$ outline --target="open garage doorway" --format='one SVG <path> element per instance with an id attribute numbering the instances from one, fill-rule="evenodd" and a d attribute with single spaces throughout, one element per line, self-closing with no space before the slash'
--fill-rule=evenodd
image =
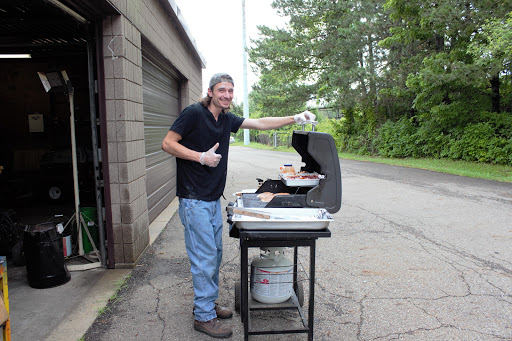
<path id="1" fill-rule="evenodd" d="M 75 137 L 77 149 L 76 153 L 81 207 L 96 208 L 97 203 L 91 122 L 91 109 L 95 109 L 97 101 L 91 101 L 91 90 L 90 73 L 92 65 L 94 26 L 87 20 L 80 21 L 50 3 L 40 0 L 2 1 L 0 17 L 0 55 L 16 54 L 31 57 L 23 58 L 9 56 L 0 59 L 0 134 L 0 254 L 12 254 L 14 246 L 21 240 L 24 226 L 48 222 L 67 223 L 74 214 L 74 199 L 69 97 L 63 92 L 46 92 L 37 73 L 65 70 L 73 84 L 74 92 Z M 72 236 L 77 246 L 77 227 L 69 224 L 63 234 Z M 94 221 L 96 217 L 89 217 Z"/>

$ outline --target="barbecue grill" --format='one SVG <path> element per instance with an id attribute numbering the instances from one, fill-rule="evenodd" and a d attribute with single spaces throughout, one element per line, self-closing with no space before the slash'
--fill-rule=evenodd
<path id="1" fill-rule="evenodd" d="M 292 139 L 292 145 L 301 156 L 305 165 L 299 170 L 308 174 L 318 174 L 322 177 L 316 180 L 308 179 L 293 179 L 289 180 L 285 177 L 277 180 L 267 180 L 257 189 L 256 193 L 241 193 L 243 207 L 274 208 L 296 208 L 313 207 L 324 208 L 331 213 L 335 213 L 340 209 L 342 192 L 341 175 L 337 150 L 332 136 L 326 133 L 302 130 L 293 132 Z M 263 202 L 258 198 L 259 194 L 264 192 L 279 193 L 287 193 L 291 195 L 277 195 L 269 202 Z"/>
<path id="2" fill-rule="evenodd" d="M 301 156 L 304 163 L 296 177 L 288 177 L 281 173 L 281 179 L 260 181 L 260 186 L 254 193 L 240 192 L 235 202 L 229 203 L 227 208 L 230 227 L 230 236 L 240 240 L 241 258 L 240 267 L 241 271 L 240 282 L 235 283 L 235 309 L 240 311 L 241 320 L 244 325 L 244 340 L 248 340 L 248 335 L 298 333 L 308 333 L 308 340 L 313 340 L 314 302 L 315 262 L 316 239 L 332 236 L 328 226 L 333 219 L 330 214 L 338 212 L 341 206 L 342 188 L 339 160 L 333 137 L 326 133 L 314 132 L 314 124 L 312 131 L 298 130 L 294 131 L 292 137 L 292 145 Z M 293 267 L 293 291 L 290 299 L 283 303 L 271 304 L 263 304 L 250 297 L 248 283 L 249 273 L 248 250 L 252 247 L 266 248 L 271 247 L 290 247 L 294 248 Z M 296 309 L 302 321 L 303 328 L 279 330 L 256 330 L 251 327 L 250 311 L 275 309 Z M 298 268 L 298 247 L 309 247 L 309 273 L 302 276 L 309 277 L 309 287 L 308 314 L 306 319 L 302 309 L 304 298 L 302 283 L 299 279 Z M 272 193 L 272 200 L 262 201 L 260 196 L 265 193 Z"/>

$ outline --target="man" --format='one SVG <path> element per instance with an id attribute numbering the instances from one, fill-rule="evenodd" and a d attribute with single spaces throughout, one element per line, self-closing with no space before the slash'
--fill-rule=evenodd
<path id="1" fill-rule="evenodd" d="M 309 112 L 286 117 L 269 117 L 257 119 L 243 118 L 228 112 L 233 98 L 234 82 L 231 76 L 221 73 L 212 75 L 206 97 L 199 102 L 186 107 L 173 124 L 162 143 L 163 150 L 176 157 L 177 169 L 177 195 L 179 199 L 179 215 L 185 229 L 185 244 L 191 267 L 194 291 L 194 329 L 217 338 L 231 337 L 232 331 L 230 327 L 220 322 L 218 318 L 231 318 L 232 312 L 227 308 L 221 307 L 215 302 L 218 297 L 219 270 L 222 257 L 222 214 L 220 198 L 223 193 L 226 181 L 229 140 L 231 132 L 236 133 L 240 128 L 264 130 L 275 129 L 295 123 L 301 123 L 315 120 L 315 115 Z"/>

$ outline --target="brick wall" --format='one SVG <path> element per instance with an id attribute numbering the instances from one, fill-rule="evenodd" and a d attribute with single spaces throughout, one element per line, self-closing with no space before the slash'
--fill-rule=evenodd
<path id="1" fill-rule="evenodd" d="M 173 22 L 157 0 L 142 0 L 138 1 L 112 0 L 111 2 L 124 14 L 105 19 L 103 25 L 103 42 L 107 128 L 108 141 L 107 141 L 110 184 L 104 184 L 110 186 L 115 263 L 116 268 L 133 266 L 142 253 L 149 244 L 149 226 L 147 202 L 145 187 L 145 160 L 144 135 L 141 39 L 145 38 L 160 52 L 162 56 L 186 80 L 181 83 L 181 103 L 182 107 L 194 102 L 201 96 L 201 62 L 187 46 L 175 27 L 180 23 Z"/>

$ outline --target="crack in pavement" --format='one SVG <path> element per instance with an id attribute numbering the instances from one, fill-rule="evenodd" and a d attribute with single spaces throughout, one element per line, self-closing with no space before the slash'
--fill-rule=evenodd
<path id="1" fill-rule="evenodd" d="M 468 253 L 468 252 L 456 249 L 455 245 L 447 245 L 428 237 L 421 231 L 410 226 L 400 223 L 396 222 L 393 220 L 384 218 L 382 215 L 374 213 L 362 207 L 357 207 L 361 210 L 387 223 L 392 226 L 396 227 L 398 231 L 402 231 L 417 238 L 417 239 L 425 241 L 432 245 L 434 245 L 440 249 L 448 252 L 451 254 L 455 254 L 465 259 L 470 259 L 487 267 L 494 270 L 499 270 L 505 274 L 512 275 L 512 269 L 507 268 L 502 265 L 476 256 Z"/>
<path id="2" fill-rule="evenodd" d="M 432 297 L 420 298 L 409 295 L 392 296 L 396 292 L 380 283 L 381 277 L 387 274 L 374 273 L 374 281 L 371 276 L 366 281 L 391 297 L 386 298 L 381 295 L 370 297 L 366 294 L 359 300 L 353 295 L 349 295 L 331 290 L 322 283 L 317 283 L 319 294 L 325 297 L 330 297 L 328 301 L 319 302 L 335 316 L 341 316 L 342 321 L 347 324 L 353 323 L 343 316 L 343 308 L 350 301 L 359 305 L 357 328 L 354 339 L 361 340 L 399 339 L 405 336 L 422 335 L 426 332 L 451 328 L 479 335 L 484 338 L 511 339 L 510 335 L 497 331 L 487 330 L 465 326 L 457 319 L 451 322 L 423 304 L 427 302 L 439 302 L 441 307 L 446 306 L 453 299 L 467 300 L 473 297 L 478 301 L 491 299 L 495 302 L 501 302 L 500 309 L 507 309 L 511 306 L 510 281 L 512 270 L 504 264 L 510 264 L 509 262 L 499 263 L 495 256 L 490 260 L 460 249 L 455 245 L 431 237 L 419 229 L 381 214 L 377 214 L 359 205 L 350 205 L 352 209 L 361 210 L 366 216 L 359 219 L 348 219 L 344 221 L 345 228 L 331 229 L 346 238 L 360 240 L 372 235 L 390 239 L 396 236 L 410 243 L 407 247 L 418 246 L 417 251 L 435 259 L 452 269 L 451 274 L 457 278 L 461 286 L 458 293 L 444 290 L 442 286 L 438 288 L 440 295 Z M 380 335 L 369 336 L 365 319 L 368 318 L 367 302 L 383 300 L 384 299 L 399 301 L 408 300 L 425 316 L 429 316 L 437 321 L 435 328 L 421 325 L 417 328 L 410 328 L 405 331 L 393 331 Z M 350 272 L 352 265 L 341 261 L 326 258 L 322 264 L 327 268 L 334 268 L 354 278 L 361 277 L 361 274 Z M 488 284 L 487 292 L 474 292 L 478 284 L 478 291 L 482 290 L 478 281 Z M 371 221 L 384 228 L 379 230 L 372 227 Z M 363 227 L 351 228 L 362 222 L 367 222 Z M 436 271 L 435 267 L 431 269 L 427 266 L 426 271 Z M 503 277 L 503 283 L 496 282 Z M 366 236 L 361 239 L 357 236 Z M 361 253 L 365 248 L 360 248 Z M 480 322 L 485 321 L 485 316 Z"/>

